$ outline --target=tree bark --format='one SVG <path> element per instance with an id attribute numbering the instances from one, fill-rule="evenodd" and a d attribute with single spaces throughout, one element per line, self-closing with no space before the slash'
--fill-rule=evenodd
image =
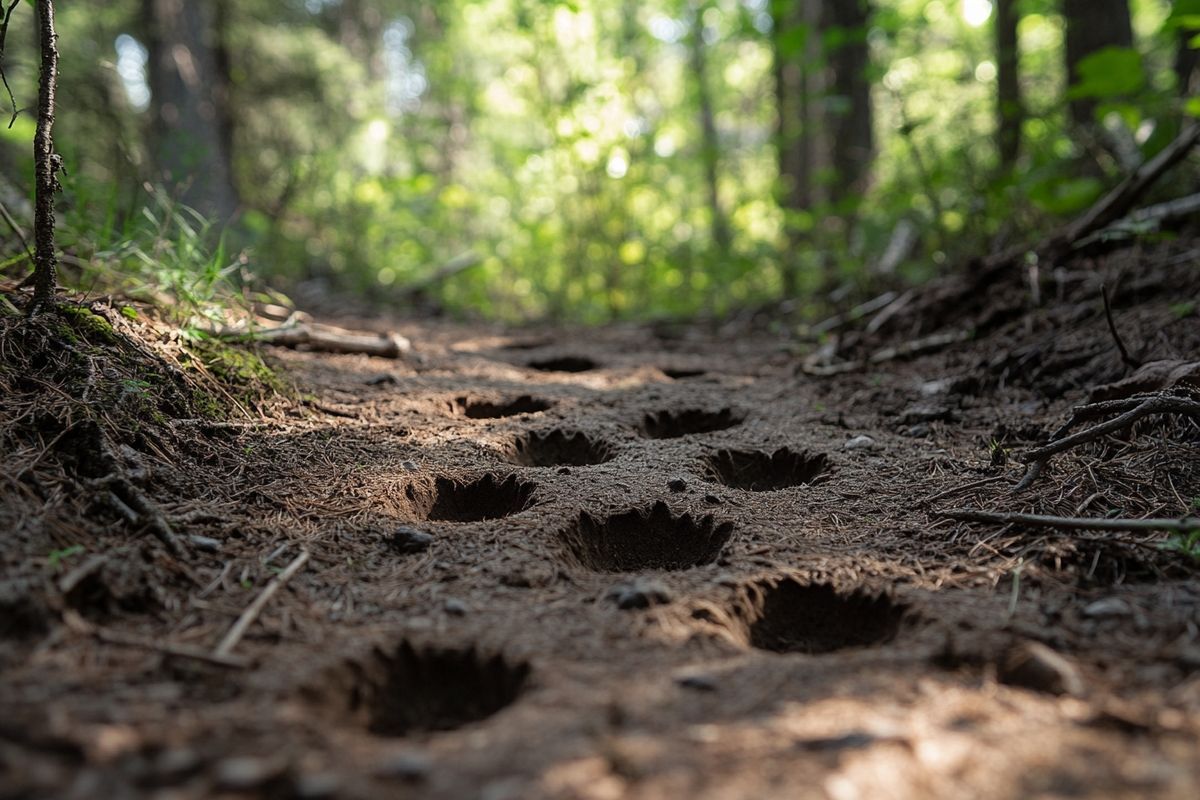
<path id="1" fill-rule="evenodd" d="M 796 297 L 800 288 L 800 251 L 805 237 L 793 220 L 797 213 L 809 210 L 815 205 L 815 134 L 811 123 L 818 35 L 817 24 L 818 0 L 771 0 L 774 93 L 776 102 L 775 145 L 778 169 L 778 202 L 784 212 L 785 250 L 780 256 L 784 296 Z M 807 30 L 803 46 L 796 49 L 796 30 Z"/>
<path id="2" fill-rule="evenodd" d="M 1019 17 L 1018 0 L 997 0 L 994 27 L 997 64 L 997 146 L 1001 169 L 1009 171 L 1015 163 L 1020 152 L 1021 140 L 1021 128 L 1024 116 L 1024 111 L 1019 82 L 1019 51 L 1018 28 Z"/>
<path id="3" fill-rule="evenodd" d="M 31 316 L 53 308 L 57 286 L 57 258 L 55 244 L 55 196 L 59 186 L 57 175 L 62 161 L 54 151 L 52 132 L 54 120 L 58 67 L 57 37 L 54 26 L 54 8 L 52 0 L 36 0 L 41 58 L 38 101 L 38 116 L 34 141 L 35 177 L 35 256 L 34 295 L 28 311 Z"/>
<path id="4" fill-rule="evenodd" d="M 143 9 L 150 31 L 148 46 L 156 159 L 167 181 L 181 188 L 181 200 L 206 215 L 222 222 L 230 220 L 237 211 L 238 197 L 233 184 L 224 108 L 227 91 L 214 42 L 215 30 L 214 4 L 209 0 L 143 0 Z"/>
<path id="5" fill-rule="evenodd" d="M 1062 9 L 1066 24 L 1065 47 L 1066 69 L 1070 84 L 1074 86 L 1079 80 L 1078 65 L 1087 56 L 1106 47 L 1133 47 L 1132 27 L 1128 0 L 1062 0 Z M 1096 101 L 1090 98 L 1080 98 L 1069 101 L 1070 117 L 1076 125 L 1087 126 L 1092 125 Z"/>
<path id="6" fill-rule="evenodd" d="M 835 26 L 843 31 L 844 41 L 827 53 L 830 97 L 826 98 L 831 163 L 835 174 L 829 191 L 831 200 L 836 204 L 864 190 L 872 162 L 874 146 L 871 86 L 868 74 L 870 63 L 866 32 L 871 10 L 868 0 L 824 0 L 822 34 Z"/>
<path id="7" fill-rule="evenodd" d="M 719 184 L 720 145 L 715 122 L 714 106 L 708 80 L 708 68 L 703 35 L 702 8 L 693 7 L 693 27 L 690 38 L 691 56 L 691 65 L 696 83 L 697 101 L 701 131 L 702 161 L 710 214 L 711 236 L 718 255 L 722 258 L 728 257 L 731 247 L 731 232 L 720 197 Z"/>

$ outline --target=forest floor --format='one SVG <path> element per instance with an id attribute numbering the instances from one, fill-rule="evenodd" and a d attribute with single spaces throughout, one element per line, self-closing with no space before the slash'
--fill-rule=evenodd
<path id="1" fill-rule="evenodd" d="M 820 378 L 804 372 L 805 347 L 744 320 L 721 328 L 675 325 L 512 331 L 493 326 L 382 319 L 354 324 L 399 329 L 415 346 L 402 360 L 275 349 L 267 355 L 297 399 L 235 398 L 246 412 L 221 423 L 189 415 L 195 399 L 136 410 L 155 382 L 128 365 L 155 358 L 187 366 L 178 337 L 97 303 L 114 332 L 92 331 L 67 355 L 42 354 L 16 318 L 0 320 L 3 566 L 0 575 L 0 797 L 721 798 L 1200 797 L 1200 585 L 1196 561 L 1165 546 L 1167 533 L 1081 531 L 956 521 L 938 515 L 953 508 L 1095 517 L 1184 517 L 1200 495 L 1200 427 L 1189 417 L 1159 415 L 1056 456 L 1026 492 L 1011 492 L 1025 470 L 1019 455 L 1040 444 L 1095 390 L 1129 375 L 1106 324 L 1099 284 L 1108 282 L 1116 325 L 1136 358 L 1192 360 L 1200 350 L 1196 242 L 1180 241 L 1078 263 L 1055 276 L 1034 308 L 1023 274 L 956 303 L 902 309 L 875 337 L 843 336 L 838 358 L 863 357 L 867 366 Z M 220 643 L 273 580 L 276 586 L 238 641 Z M 923 354 L 878 349 L 960 329 Z M 112 335 L 129 344 L 106 364 L 85 344 Z M 80 406 L 92 390 L 141 426 Z"/>

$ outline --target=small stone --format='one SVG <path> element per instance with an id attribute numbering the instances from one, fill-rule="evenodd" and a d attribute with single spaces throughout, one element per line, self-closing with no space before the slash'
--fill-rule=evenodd
<path id="1" fill-rule="evenodd" d="M 558 474 L 566 475 L 570 475 L 572 470 L 568 467 L 563 466 L 557 470 Z"/>
<path id="2" fill-rule="evenodd" d="M 911 425 L 936 421 L 947 421 L 952 420 L 953 414 L 950 408 L 944 405 L 928 404 L 913 404 L 900 413 L 900 425 Z"/>
<path id="3" fill-rule="evenodd" d="M 843 446 L 843 449 L 852 451 L 859 450 L 871 450 L 876 448 L 876 442 L 872 437 L 865 435 L 858 435 L 846 441 Z"/>
<path id="4" fill-rule="evenodd" d="M 221 547 L 221 542 L 215 538 L 199 535 L 190 535 L 188 539 L 192 546 L 203 552 L 218 552 Z"/>
<path id="5" fill-rule="evenodd" d="M 399 553 L 410 554 L 422 552 L 428 549 L 436 539 L 432 535 L 414 528 L 406 526 L 399 526 L 387 540 L 389 547 Z"/>
<path id="6" fill-rule="evenodd" d="M 402 752 L 391 755 L 380 762 L 375 766 L 374 773 L 377 777 L 398 779 L 413 782 L 422 781 L 427 777 L 432 767 L 430 760 L 423 754 L 414 752 Z"/>
<path id="7" fill-rule="evenodd" d="M 1072 661 L 1044 645 L 1036 642 L 1022 642 L 1011 647 L 1000 662 L 998 676 L 1002 683 L 1057 695 L 1083 695 L 1084 684 L 1077 668 Z"/>
<path id="8" fill-rule="evenodd" d="M 341 778 L 335 773 L 329 772 L 316 772 L 300 776 L 296 781 L 295 795 L 306 800 L 333 797 L 337 796 L 342 786 Z"/>
<path id="9" fill-rule="evenodd" d="M 444 610 L 449 614 L 453 616 L 464 616 L 468 611 L 466 604 L 462 601 L 456 598 L 447 598 L 443 605 Z"/>
<path id="10" fill-rule="evenodd" d="M 718 683 L 716 679 L 711 676 L 702 674 L 692 674 L 678 677 L 676 680 L 677 685 L 682 688 L 704 692 L 715 692 L 718 688 Z"/>
<path id="11" fill-rule="evenodd" d="M 401 467 L 409 471 L 415 472 L 419 470 L 419 466 L 414 462 L 410 460 L 406 460 L 401 463 Z"/>
<path id="12" fill-rule="evenodd" d="M 671 602 L 672 597 L 667 586 L 659 581 L 651 579 L 636 579 L 631 581 L 617 584 L 610 588 L 606 594 L 607 598 L 614 601 L 620 610 L 631 610 L 644 609 Z"/>
<path id="13" fill-rule="evenodd" d="M 680 478 L 675 478 L 668 481 L 667 486 L 671 492 L 677 493 L 685 491 L 687 487 L 686 481 Z"/>
<path id="14" fill-rule="evenodd" d="M 379 373 L 365 380 L 364 383 L 369 386 L 389 385 L 393 385 L 398 382 L 396 376 L 389 373 Z"/>
<path id="15" fill-rule="evenodd" d="M 915 438 L 923 438 L 929 435 L 931 431 L 931 426 L 926 423 L 917 423 L 919 424 L 912 425 L 905 429 L 904 434 L 905 436 Z"/>
<path id="16" fill-rule="evenodd" d="M 1115 597 L 1110 597 L 1095 601 L 1087 605 L 1082 611 L 1084 616 L 1095 618 L 1129 617 L 1133 611 L 1129 604 L 1123 599 Z"/>
<path id="17" fill-rule="evenodd" d="M 713 494 L 707 494 L 703 497 L 705 502 L 711 505 L 721 505 L 723 501 L 721 498 Z"/>
<path id="18" fill-rule="evenodd" d="M 247 791 L 257 788 L 281 775 L 287 766 L 281 761 L 250 757 L 231 757 L 223 760 L 216 765 L 216 782 L 222 788 L 234 791 Z"/>

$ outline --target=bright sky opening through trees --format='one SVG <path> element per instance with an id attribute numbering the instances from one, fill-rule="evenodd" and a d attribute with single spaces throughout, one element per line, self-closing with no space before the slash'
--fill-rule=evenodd
<path id="1" fill-rule="evenodd" d="M 713 313 L 792 299 L 814 310 L 865 285 L 921 280 L 1080 212 L 1130 169 L 1168 143 L 1188 116 L 1200 111 L 1195 79 L 1200 10 L 1198 1 L 878 0 L 564 0 L 210 0 L 68 2 L 58 9 L 62 67 L 56 142 L 65 159 L 63 247 L 83 261 L 120 250 L 165 202 L 196 209 L 207 237 L 222 236 L 229 267 L 286 287 L 302 281 L 387 302 L 420 285 L 442 307 L 511 319 L 551 317 L 585 320 Z M 0 198 L 11 206 L 28 193 L 37 59 L 30 37 L 32 9 L 17 5 L 4 61 L 19 113 L 0 135 Z"/>

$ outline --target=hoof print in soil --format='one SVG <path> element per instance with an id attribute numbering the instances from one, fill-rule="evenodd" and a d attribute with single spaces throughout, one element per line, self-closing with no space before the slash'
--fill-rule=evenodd
<path id="1" fill-rule="evenodd" d="M 417 648 L 406 641 L 392 652 L 375 651 L 366 661 L 354 660 L 330 671 L 308 693 L 311 700 L 328 709 L 336 716 L 380 736 L 397 737 L 426 732 L 447 731 L 486 719 L 516 701 L 526 685 L 531 671 L 528 663 L 508 661 L 503 655 L 485 655 L 474 649 Z"/>
<path id="2" fill-rule="evenodd" d="M 611 587 L 606 594 L 607 598 L 615 603 L 620 610 L 637 610 L 670 603 L 672 599 L 670 592 L 666 585 L 660 581 L 649 579 L 636 579 L 631 581 L 619 583 Z"/>
<path id="3" fill-rule="evenodd" d="M 389 547 L 395 552 L 401 554 L 414 554 L 428 550 L 434 541 L 434 536 L 414 528 L 406 526 L 400 526 L 386 540 Z"/>
<path id="4" fill-rule="evenodd" d="M 529 367 L 538 371 L 578 373 L 594 370 L 600 367 L 599 363 L 589 358 L 580 356 L 565 356 L 536 360 L 528 362 Z"/>
<path id="5" fill-rule="evenodd" d="M 473 419 L 496 419 L 519 415 L 536 413 L 548 410 L 553 404 L 549 401 L 528 395 L 522 395 L 513 399 L 495 402 L 467 397 L 458 397 L 450 404 L 453 414 Z"/>
<path id="6" fill-rule="evenodd" d="M 512 474 L 502 479 L 490 474 L 468 482 L 461 482 L 448 478 L 437 478 L 432 485 L 410 484 L 405 491 L 413 512 L 419 518 L 431 521 L 471 522 L 503 518 L 523 511 L 531 505 L 536 484 L 520 480 Z"/>
<path id="7" fill-rule="evenodd" d="M 828 458 L 822 454 L 813 455 L 781 447 L 773 453 L 754 451 L 722 450 L 707 459 L 704 466 L 706 475 L 713 480 L 730 487 L 752 491 L 772 491 L 809 484 L 827 472 L 830 466 Z"/>
<path id="8" fill-rule="evenodd" d="M 605 572 L 627 572 L 650 569 L 680 570 L 715 562 L 733 533 L 733 523 L 718 522 L 710 515 L 694 518 L 688 514 L 676 515 L 665 503 L 659 502 L 648 509 L 636 509 L 597 518 L 585 512 L 561 534 L 563 541 L 574 560 L 587 569 Z"/>
<path id="9" fill-rule="evenodd" d="M 1036 642 L 1021 642 L 1009 648 L 1003 655 L 999 664 L 998 677 L 1002 683 L 1057 695 L 1066 694 L 1076 696 L 1084 694 L 1084 684 L 1077 668 L 1070 660 L 1044 645 Z"/>
<path id="10" fill-rule="evenodd" d="M 799 653 L 816 654 L 886 643 L 897 634 L 907 608 L 883 594 L 876 594 L 860 589 L 844 594 L 828 584 L 803 584 L 791 578 L 776 583 L 766 582 L 751 585 L 743 618 L 749 643 L 755 648 L 782 653 Z"/>
<path id="11" fill-rule="evenodd" d="M 524 434 L 513 441 L 509 460 L 515 464 L 538 467 L 569 466 L 587 466 L 607 462 L 613 458 L 612 448 L 606 443 L 580 432 L 555 429 L 549 431 Z"/>
<path id="12" fill-rule="evenodd" d="M 689 409 L 678 411 L 665 410 L 645 415 L 640 426 L 640 430 L 644 436 L 654 439 L 665 439 L 676 438 L 688 435 L 714 432 L 735 427 L 743 422 L 744 416 L 729 408 L 725 408 L 715 412 L 697 409 Z"/>

